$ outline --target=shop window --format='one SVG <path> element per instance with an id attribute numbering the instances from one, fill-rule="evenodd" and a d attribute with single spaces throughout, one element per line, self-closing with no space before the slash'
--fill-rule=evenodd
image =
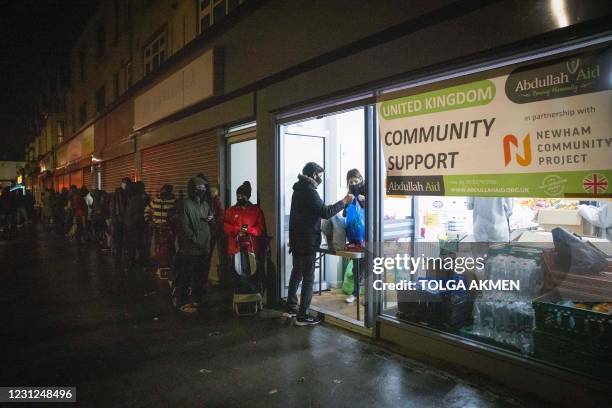
<path id="1" fill-rule="evenodd" d="M 158 69 L 161 64 L 162 64 L 166 57 L 166 34 L 163 30 L 151 43 L 144 48 L 144 74 L 145 76 Z"/>
<path id="2" fill-rule="evenodd" d="M 571 67 L 590 58 L 584 69 L 599 69 L 610 54 L 608 46 L 546 60 L 530 61 L 483 74 L 480 78 L 452 80 L 428 85 L 426 89 L 409 88 L 383 99 L 378 106 L 379 141 L 384 150 L 379 171 L 388 188 L 379 192 L 384 226 L 381 258 L 408 257 L 410 264 L 392 262 L 381 270 L 382 314 L 395 320 L 417 324 L 565 368 L 608 380 L 612 379 L 609 349 L 612 284 L 612 203 L 610 199 L 610 147 L 602 144 L 590 127 L 597 123 L 603 133 L 612 127 L 607 108 L 611 91 L 585 86 L 580 71 Z M 563 72 L 568 87 L 585 87 L 578 101 L 572 92 L 539 98 L 545 92 L 513 92 L 545 70 Z M 459 97 L 461 87 L 506 88 L 506 92 L 483 96 L 491 100 L 477 106 L 450 108 L 445 97 Z M 472 127 L 468 138 L 467 126 L 479 123 L 491 126 L 492 131 Z M 543 118 L 564 114 L 553 126 Z M 589 112 L 589 115 L 565 115 L 565 112 Z M 597 74 L 609 78 L 609 69 Z M 556 89 L 556 85 L 542 85 L 547 90 Z"/>

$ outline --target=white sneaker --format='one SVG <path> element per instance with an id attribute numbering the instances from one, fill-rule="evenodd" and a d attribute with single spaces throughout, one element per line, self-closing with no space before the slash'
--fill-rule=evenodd
<path id="1" fill-rule="evenodd" d="M 353 295 L 348 296 L 345 300 L 346 302 L 347 303 L 353 303 L 356 299 L 357 298 Z"/>

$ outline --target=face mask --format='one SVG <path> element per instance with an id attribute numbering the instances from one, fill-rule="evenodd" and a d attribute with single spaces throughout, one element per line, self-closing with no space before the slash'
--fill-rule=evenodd
<path id="1" fill-rule="evenodd" d="M 195 194 L 200 200 L 204 199 L 206 192 L 205 190 L 197 190 L 197 188 Z"/>
<path id="2" fill-rule="evenodd" d="M 127 188 L 127 184 L 125 183 L 121 183 L 121 189 L 125 190 Z"/>
<path id="3" fill-rule="evenodd" d="M 317 174 L 314 178 L 315 182 L 316 180 L 317 185 L 320 185 L 322 183 L 322 179 L 320 175 Z"/>
<path id="4" fill-rule="evenodd" d="M 241 198 L 237 200 L 237 204 L 240 206 L 246 206 L 246 205 L 248 202 L 248 200 L 244 198 Z"/>
<path id="5" fill-rule="evenodd" d="M 356 196 L 360 194 L 361 194 L 364 184 L 363 182 L 359 182 L 361 183 L 350 185 L 349 187 L 350 193 Z"/>

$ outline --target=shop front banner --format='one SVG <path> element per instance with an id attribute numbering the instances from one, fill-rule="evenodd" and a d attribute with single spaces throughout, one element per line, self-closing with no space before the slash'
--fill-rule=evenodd
<path id="1" fill-rule="evenodd" d="M 424 93 L 414 89 L 382 99 L 376 104 L 387 172 L 386 193 L 391 196 L 416 195 L 541 197 L 612 197 L 610 182 L 612 175 L 612 51 L 608 48 L 516 68 L 508 74 L 437 89 L 430 87 Z"/>

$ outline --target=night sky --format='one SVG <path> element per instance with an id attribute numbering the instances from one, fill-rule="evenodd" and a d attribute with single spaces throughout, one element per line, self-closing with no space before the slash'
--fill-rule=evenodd
<path id="1" fill-rule="evenodd" d="M 32 100 L 47 76 L 51 75 L 60 60 L 67 61 L 70 49 L 84 25 L 86 18 L 94 9 L 96 0 L 0 0 L 0 160 L 22 160 L 26 143 L 24 135 L 26 123 L 32 115 Z"/>

